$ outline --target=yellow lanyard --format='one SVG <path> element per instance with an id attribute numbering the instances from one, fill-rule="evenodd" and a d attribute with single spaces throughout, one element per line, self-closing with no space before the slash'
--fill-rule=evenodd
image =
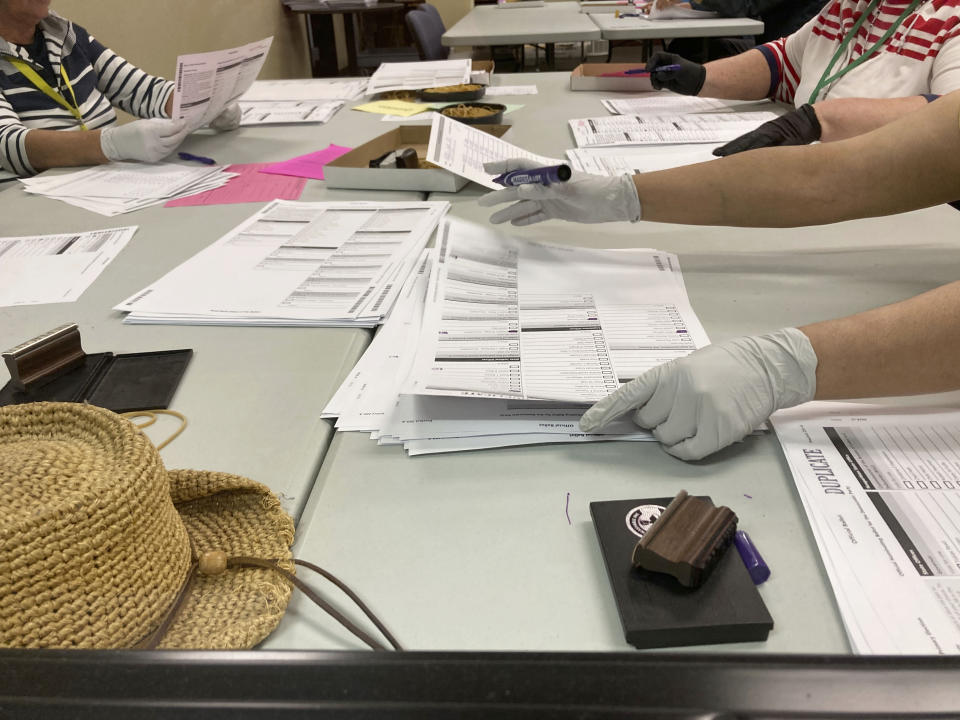
<path id="1" fill-rule="evenodd" d="M 87 130 L 80 111 L 73 88 L 61 63 L 60 67 L 60 73 L 73 101 L 72 105 L 49 85 L 28 63 L 21 59 L 8 58 L 11 63 L 39 90 L 70 112 L 80 125 L 83 130 Z"/>

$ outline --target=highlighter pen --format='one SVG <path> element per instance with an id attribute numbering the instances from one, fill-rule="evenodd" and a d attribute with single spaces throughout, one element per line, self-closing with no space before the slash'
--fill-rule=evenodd
<path id="1" fill-rule="evenodd" d="M 548 185 L 569 180 L 572 174 L 571 169 L 567 164 L 543 167 L 526 170 L 518 170 L 505 173 L 493 178 L 493 182 L 506 186 L 513 186 L 537 183 L 543 185 Z"/>
<path id="2" fill-rule="evenodd" d="M 737 530 L 734 536 L 734 543 L 747 569 L 749 574 L 755 585 L 761 584 L 769 578 L 770 574 L 770 570 L 750 538 L 745 531 Z"/>
<path id="3" fill-rule="evenodd" d="M 651 72 L 670 71 L 676 71 L 680 70 L 682 66 L 678 64 L 669 64 L 654 68 L 653 70 L 649 71 L 644 68 L 632 68 L 624 71 L 603 73 L 599 76 L 603 77 L 620 77 L 649 76 Z"/>
<path id="4" fill-rule="evenodd" d="M 194 161 L 209 165 L 215 165 L 216 161 L 213 159 L 208 157 L 200 156 L 181 151 L 182 152 L 178 152 L 178 157 L 183 160 L 190 161 Z"/>

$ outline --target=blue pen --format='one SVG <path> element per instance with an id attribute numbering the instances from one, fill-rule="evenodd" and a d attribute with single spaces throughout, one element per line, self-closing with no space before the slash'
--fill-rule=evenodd
<path id="1" fill-rule="evenodd" d="M 194 161 L 209 165 L 215 165 L 216 161 L 213 159 L 208 157 L 200 156 L 181 151 L 182 152 L 178 152 L 178 157 L 183 160 L 190 161 Z"/>
<path id="2" fill-rule="evenodd" d="M 737 530 L 734 536 L 734 543 L 743 561 L 754 584 L 758 585 L 766 581 L 770 575 L 770 570 L 754 544 L 745 531 Z"/>
<path id="3" fill-rule="evenodd" d="M 518 170 L 505 173 L 493 178 L 493 182 L 506 186 L 513 186 L 536 183 L 546 185 L 569 180 L 572 174 L 571 169 L 567 164 L 543 167 L 525 170 Z"/>
<path id="4" fill-rule="evenodd" d="M 654 68 L 647 72 L 675 71 L 679 71 L 683 67 L 679 64 L 667 64 L 669 65 L 664 65 Z M 636 71 L 629 70 L 627 72 L 628 73 L 632 74 Z M 643 69 L 635 72 L 645 72 Z"/>

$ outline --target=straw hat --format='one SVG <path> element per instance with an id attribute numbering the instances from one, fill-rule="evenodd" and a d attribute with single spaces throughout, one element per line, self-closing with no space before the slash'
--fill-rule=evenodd
<path id="1" fill-rule="evenodd" d="M 268 488 L 243 477 L 222 473 L 165 469 L 153 445 L 132 423 L 108 410 L 74 403 L 36 403 L 0 408 L 0 647 L 118 648 L 142 646 L 149 637 L 160 648 L 247 649 L 266 637 L 281 620 L 292 590 L 280 573 L 265 567 L 233 567 L 226 558 L 271 559 L 282 569 L 293 571 L 290 549 L 294 533 L 292 522 Z"/>

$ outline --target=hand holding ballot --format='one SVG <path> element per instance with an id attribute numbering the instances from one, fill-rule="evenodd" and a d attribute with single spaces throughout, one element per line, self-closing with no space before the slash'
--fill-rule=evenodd
<path id="1" fill-rule="evenodd" d="M 670 454 L 684 460 L 700 459 L 748 435 L 777 410 L 813 400 L 816 388 L 817 356 L 806 334 L 795 328 L 786 328 L 765 335 L 745 337 L 706 347 L 648 371 L 598 402 L 583 415 L 580 428 L 585 432 L 596 431 L 624 413 L 634 410 L 633 421 L 641 427 L 649 429 Z"/>
<path id="2" fill-rule="evenodd" d="M 111 161 L 131 160 L 149 162 L 157 162 L 172 153 L 182 142 L 190 131 L 185 122 L 181 120 L 153 118 L 139 120 L 122 125 L 115 125 L 102 129 L 100 136 L 100 146 L 104 156 Z"/>
<path id="3" fill-rule="evenodd" d="M 706 69 L 703 65 L 686 59 L 676 54 L 659 51 L 654 53 L 644 68 L 649 72 L 651 84 L 655 90 L 666 89 L 684 95 L 694 96 L 698 95 L 702 88 L 706 79 Z M 671 66 L 668 71 L 665 66 Z"/>
<path id="4" fill-rule="evenodd" d="M 637 222 L 641 216 L 641 205 L 631 177 L 627 174 L 614 177 L 574 173 L 568 181 L 545 185 L 533 183 L 510 187 L 490 193 L 480 198 L 480 205 L 488 207 L 507 202 L 515 203 L 493 214 L 490 219 L 495 225 L 509 221 L 516 226 L 525 226 L 551 219 L 557 219 L 585 223 L 624 221 Z M 514 158 L 509 160 L 485 163 L 484 171 L 491 174 L 500 174 L 521 170 L 539 169 L 539 163 L 521 158 Z"/>

